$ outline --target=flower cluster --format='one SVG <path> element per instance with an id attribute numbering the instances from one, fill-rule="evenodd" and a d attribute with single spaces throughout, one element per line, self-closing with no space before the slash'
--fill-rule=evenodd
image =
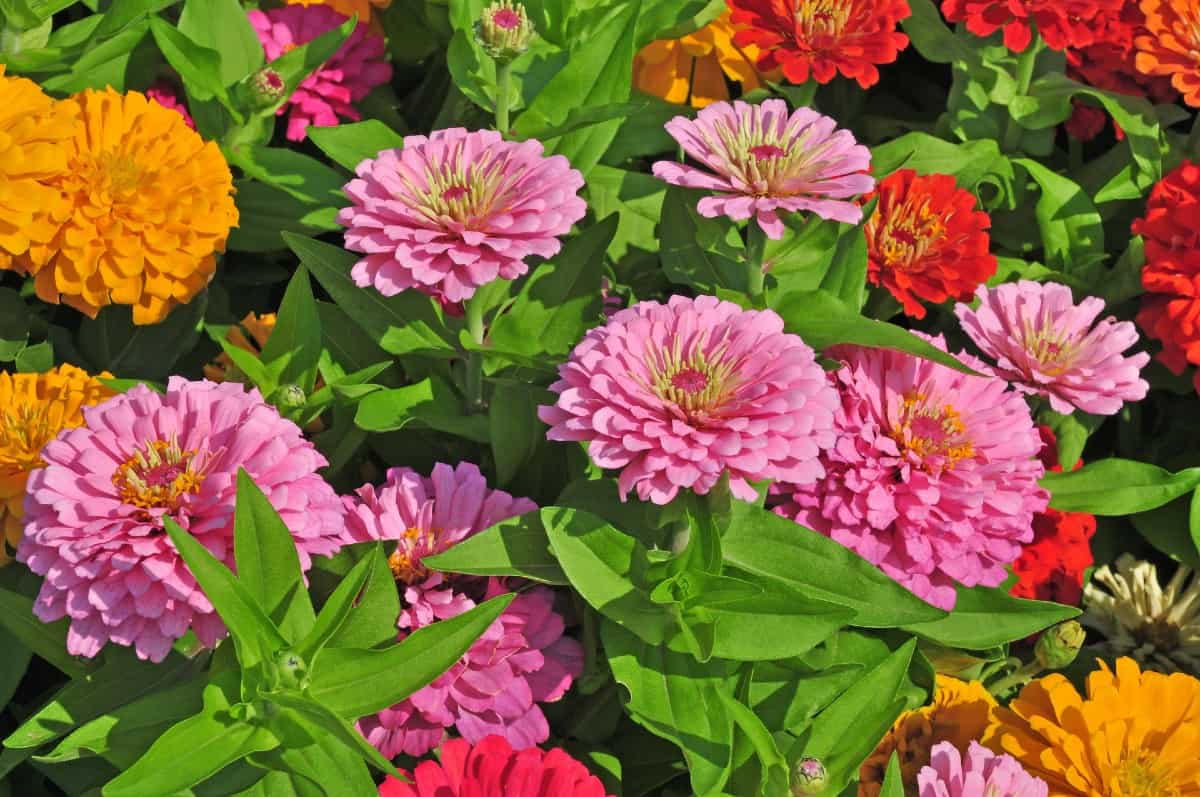
<path id="1" fill-rule="evenodd" d="M 1097 29 L 1106 21 L 1119 15 L 1126 0 L 942 0 L 942 11 L 950 22 L 965 22 L 967 29 L 977 36 L 986 37 L 1002 29 L 1005 47 L 1017 52 L 1024 51 L 1031 43 L 1035 29 L 1051 49 L 1082 48 L 1092 45 L 1097 39 Z"/>

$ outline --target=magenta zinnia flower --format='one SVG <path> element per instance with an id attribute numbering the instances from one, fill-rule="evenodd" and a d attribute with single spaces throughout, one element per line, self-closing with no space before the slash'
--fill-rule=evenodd
<path id="1" fill-rule="evenodd" d="M 918 797 L 1048 797 L 1048 785 L 1042 780 L 1028 773 L 1014 757 L 995 753 L 975 741 L 971 741 L 965 758 L 953 743 L 943 741 L 933 746 L 929 765 L 922 768 L 917 777 Z"/>
<path id="2" fill-rule="evenodd" d="M 490 734 L 499 734 L 519 749 L 535 745 L 549 738 L 549 725 L 538 703 L 558 701 L 582 671 L 582 647 L 564 634 L 564 620 L 554 609 L 554 592 L 542 586 L 524 590 L 456 665 L 429 685 L 393 707 L 358 722 L 361 733 L 386 756 L 422 755 L 440 744 L 446 728 L 455 727 L 464 738 L 476 743 Z M 455 468 L 439 463 L 427 479 L 404 467 L 390 470 L 382 489 L 367 485 L 346 501 L 349 541 L 386 540 L 399 543 L 388 561 L 402 591 L 403 607 L 398 622 L 402 634 L 464 612 L 486 599 L 513 591 L 517 584 L 494 578 L 485 579 L 430 573 L 422 563 L 423 558 L 440 552 L 502 520 L 537 509 L 531 501 L 489 488 L 476 465 L 462 462 Z"/>
<path id="3" fill-rule="evenodd" d="M 42 450 L 45 467 L 32 472 L 26 492 L 24 536 L 16 557 L 45 578 L 33 610 L 44 623 L 69 616 L 68 652 L 93 658 L 108 641 L 134 647 L 139 658 L 160 661 L 189 627 L 205 645 L 212 646 L 225 632 L 224 626 L 165 533 L 162 518 L 169 515 L 226 565 L 233 565 L 233 519 L 237 472 L 243 467 L 280 514 L 295 539 L 303 569 L 309 569 L 312 555 L 330 555 L 341 547 L 342 505 L 334 492 L 315 472 L 328 463 L 296 426 L 263 401 L 257 390 L 246 391 L 237 383 L 192 382 L 172 376 L 164 396 L 142 386 L 83 411 L 85 426 L 63 432 Z"/>
<path id="4" fill-rule="evenodd" d="M 716 102 L 700 110 L 695 120 L 679 115 L 666 124 L 666 129 L 692 158 L 700 162 L 708 171 L 671 161 L 659 161 L 652 166 L 654 175 L 672 184 L 714 191 L 716 195 L 701 199 L 696 209 L 705 217 L 727 216 L 735 220 L 755 219 L 770 238 L 779 239 L 785 232 L 777 211 L 810 211 L 823 218 L 855 224 L 862 220 L 860 205 L 848 200 L 873 189 L 876 181 L 867 173 L 871 153 L 847 130 L 837 130 L 835 120 L 803 107 L 789 115 L 785 101 L 773 98 L 755 106 L 740 102 Z"/>
<path id="5" fill-rule="evenodd" d="M 561 154 L 543 158 L 543 145 L 535 139 L 519 142 L 504 141 L 497 131 L 468 131 L 456 128 L 405 138 L 403 149 L 385 150 L 375 159 L 361 162 L 355 178 L 344 189 L 352 204 L 340 212 L 337 220 L 346 228 L 346 248 L 368 255 L 355 265 L 352 276 L 360 287 L 373 286 L 386 297 L 413 288 L 453 303 L 469 299 L 479 287 L 498 279 L 515 279 L 528 271 L 525 259 L 533 254 L 548 259 L 560 250 L 559 236 L 565 235 L 586 211 L 586 203 L 576 195 L 585 181 Z"/>
<path id="6" fill-rule="evenodd" d="M 1124 402 L 1144 399 L 1149 385 L 1138 374 L 1150 358 L 1145 352 L 1126 357 L 1122 353 L 1139 340 L 1133 322 L 1118 322 L 1111 317 L 1095 322 L 1106 306 L 1102 299 L 1090 296 L 1076 306 L 1069 288 L 1064 285 L 1023 281 L 975 291 L 980 303 L 977 311 L 962 303 L 954 309 L 964 330 L 985 354 L 997 361 L 997 373 L 1012 382 L 1021 392 L 1046 396 L 1055 412 L 1068 415 L 1077 408 L 1090 414 L 1111 415 L 1119 411 Z"/>
<path id="7" fill-rule="evenodd" d="M 798 336 L 784 333 L 782 319 L 771 310 L 749 311 L 707 295 L 692 299 L 674 296 L 666 305 L 645 301 L 614 314 L 605 326 L 591 329 L 559 371 L 560 379 L 550 386 L 559 396 L 555 405 L 540 407 L 538 416 L 551 427 L 547 438 L 560 441 L 587 441 L 590 458 L 602 468 L 622 468 L 618 482 L 623 497 L 635 487 L 639 498 L 666 505 L 683 488 L 705 495 L 728 472 L 733 495 L 751 501 L 757 497 L 752 480 L 780 479 L 799 484 L 811 482 L 824 475 L 817 456 L 834 442 L 832 417 L 838 401 L 812 351 Z"/>
<path id="8" fill-rule="evenodd" d="M 1033 514 L 1046 508 L 1049 495 L 1037 485 L 1045 470 L 1038 457 L 1042 443 L 1025 401 L 1000 378 L 970 375 L 897 351 L 841 345 L 827 352 L 845 363 L 832 377 L 842 396 L 835 423 L 839 442 L 821 457 L 827 476 L 816 484 L 775 486 L 786 499 L 775 510 L 855 551 L 927 602 L 949 610 L 955 605 L 957 584 L 997 586 L 1008 577 L 1004 565 L 1020 556 L 1021 543 L 1031 541 Z M 978 372 L 987 367 L 964 354 L 958 357 Z M 945 349 L 938 337 L 931 342 Z"/>
<path id="9" fill-rule="evenodd" d="M 279 116 L 289 111 L 286 137 L 294 142 L 304 140 L 308 125 L 337 126 L 340 118 L 358 121 L 362 117 L 352 103 L 361 101 L 376 87 L 388 82 L 392 76 L 392 66 L 388 60 L 384 38 L 360 23 L 337 52 L 317 70 L 306 78 L 278 111 Z M 248 11 L 248 17 L 262 44 L 268 61 L 273 61 L 288 52 L 345 23 L 349 19 L 324 5 L 288 5 L 280 8 Z"/>

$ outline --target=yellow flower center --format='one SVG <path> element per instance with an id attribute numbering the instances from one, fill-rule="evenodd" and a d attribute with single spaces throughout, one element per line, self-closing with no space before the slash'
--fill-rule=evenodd
<path id="1" fill-rule="evenodd" d="M 439 534 L 437 530 L 422 531 L 420 528 L 410 527 L 404 533 L 397 548 L 388 559 L 389 567 L 395 580 L 409 585 L 422 581 L 428 576 L 428 570 L 416 555 L 418 550 L 422 550 L 426 553 L 432 552 Z"/>
<path id="2" fill-rule="evenodd" d="M 822 37 L 839 38 L 844 31 L 850 16 L 851 4 L 848 0 L 800 0 L 795 11 L 795 20 L 799 41 L 810 41 L 815 38 Z"/>
<path id="3" fill-rule="evenodd" d="M 106 189 L 112 194 L 124 194 L 137 188 L 143 176 L 143 171 L 133 156 L 129 154 L 116 152 L 102 152 L 95 157 L 96 179 L 94 185 L 102 190 Z"/>
<path id="4" fill-rule="evenodd" d="M 184 495 L 198 493 L 205 477 L 206 462 L 196 462 L 196 451 L 181 449 L 174 437 L 170 441 L 156 440 L 139 449 L 115 470 L 112 482 L 118 489 L 120 498 L 123 502 L 143 509 L 162 508 L 172 511 L 178 508 L 181 499 Z"/>
<path id="5" fill-rule="evenodd" d="M 424 184 L 412 182 L 405 173 L 399 176 L 407 185 L 416 201 L 408 204 L 435 224 L 448 220 L 457 222 L 470 229 L 489 217 L 495 208 L 504 206 L 507 194 L 504 158 L 481 158 L 466 164 L 461 149 L 449 154 L 442 163 L 425 168 Z"/>
<path id="6" fill-rule="evenodd" d="M 1039 370 L 1050 376 L 1060 375 L 1070 368 L 1078 351 L 1077 341 L 1073 336 L 1056 329 L 1047 321 L 1037 328 L 1027 324 L 1025 330 L 1026 350 L 1039 364 Z"/>
<path id="7" fill-rule="evenodd" d="M 735 364 L 723 356 L 724 346 L 717 347 L 707 357 L 699 347 L 689 355 L 684 355 L 677 340 L 672 350 L 656 352 L 647 355 L 647 364 L 651 377 L 651 390 L 663 400 L 674 405 L 692 422 L 703 422 L 709 414 L 724 405 L 735 391 L 739 383 L 735 375 Z"/>
<path id="8" fill-rule="evenodd" d="M 45 465 L 40 456 L 41 449 L 62 429 L 62 406 L 40 403 L 5 408 L 0 413 L 0 466 L 26 472 Z"/>
<path id="9" fill-rule="evenodd" d="M 922 197 L 915 204 L 912 198 L 891 209 L 885 219 L 877 209 L 867 226 L 867 237 L 878 242 L 878 248 L 885 269 L 908 271 L 919 271 L 927 254 L 945 235 L 946 229 L 943 219 L 930 208 L 928 197 Z"/>
<path id="10" fill-rule="evenodd" d="M 974 457 L 974 448 L 966 433 L 966 428 L 959 412 L 949 404 L 939 406 L 928 401 L 925 395 L 915 392 L 910 392 L 904 396 L 898 412 L 898 417 L 891 435 L 902 449 L 915 455 L 925 466 L 940 469 L 952 466 L 961 460 Z"/>
<path id="11" fill-rule="evenodd" d="M 1122 761 L 1117 770 L 1117 777 L 1122 793 L 1126 797 L 1178 797 L 1181 793 L 1179 786 L 1174 782 L 1169 770 L 1158 765 L 1154 756 L 1149 751 L 1138 751 L 1135 757 Z"/>

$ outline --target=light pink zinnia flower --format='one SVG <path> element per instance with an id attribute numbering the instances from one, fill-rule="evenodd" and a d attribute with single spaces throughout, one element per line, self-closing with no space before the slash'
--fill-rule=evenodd
<path id="1" fill-rule="evenodd" d="M 953 743 L 942 741 L 932 747 L 930 764 L 921 769 L 917 777 L 918 797 L 1048 797 L 1048 785 L 1042 780 L 1028 773 L 1014 757 L 995 753 L 975 741 L 971 741 L 965 759 Z"/>
<path id="2" fill-rule="evenodd" d="M 585 181 L 561 154 L 545 158 L 540 141 L 509 142 L 491 130 L 474 131 L 457 128 L 435 131 L 428 136 L 406 136 L 402 149 L 387 150 L 358 165 L 356 178 L 343 189 L 353 204 L 339 212 L 338 221 L 346 228 L 346 248 L 368 255 L 356 264 L 351 275 L 360 287 L 373 286 L 386 297 L 413 288 L 454 303 L 470 298 L 478 288 L 497 279 L 515 279 L 528 271 L 525 259 L 533 254 L 547 259 L 561 250 L 559 239 L 586 213 L 586 203 L 576 195 Z"/>
<path id="3" fill-rule="evenodd" d="M 1149 386 L 1138 374 L 1151 357 L 1143 352 L 1127 357 L 1122 353 L 1139 341 L 1134 323 L 1107 318 L 1094 323 L 1106 306 L 1103 300 L 1090 296 L 1076 306 L 1070 289 L 1064 285 L 1023 281 L 987 288 L 982 286 L 975 292 L 980 304 L 976 311 L 961 303 L 954 309 L 964 330 L 985 354 L 997 361 L 997 372 L 1025 393 L 1046 396 L 1055 412 L 1068 415 L 1076 409 L 1103 416 L 1117 413 L 1126 401 L 1139 401 L 1146 396 Z"/>
<path id="4" fill-rule="evenodd" d="M 318 69 L 306 78 L 278 111 L 279 116 L 289 112 L 286 137 L 294 142 L 304 140 L 308 125 L 337 126 L 340 118 L 358 121 L 362 117 L 352 103 L 361 101 L 376 87 L 390 81 L 393 68 L 387 59 L 385 39 L 364 24 L 359 24 L 337 52 Z M 262 44 L 268 61 L 272 61 L 284 54 L 345 23 L 348 18 L 323 5 L 289 5 L 264 11 L 250 10 L 248 17 Z"/>
<path id="5" fill-rule="evenodd" d="M 70 616 L 68 652 L 93 658 L 108 641 L 134 647 L 139 658 L 160 661 L 190 627 L 204 645 L 213 646 L 226 630 L 163 529 L 163 516 L 170 516 L 227 565 L 233 565 L 233 518 L 238 468 L 244 468 L 276 508 L 295 539 L 302 567 L 309 569 L 312 555 L 329 555 L 340 548 L 343 529 L 342 506 L 334 491 L 314 472 L 328 463 L 295 425 L 263 401 L 257 390 L 246 391 L 237 383 L 192 382 L 172 376 L 164 396 L 142 386 L 83 411 L 85 426 L 63 432 L 42 450 L 46 467 L 33 471 L 27 486 L 24 536 L 16 557 L 45 578 L 33 610 L 44 623 Z"/>
<path id="6" fill-rule="evenodd" d="M 554 592 L 542 586 L 524 590 L 457 664 L 429 685 L 393 707 L 358 722 L 361 733 L 388 758 L 403 753 L 419 757 L 440 744 L 446 728 L 452 727 L 474 744 L 490 734 L 502 735 L 519 750 L 547 740 L 550 729 L 539 704 L 559 700 L 582 671 L 583 650 L 576 640 L 563 636 L 564 620 L 553 608 Z M 485 579 L 430 573 L 422 563 L 423 558 L 440 552 L 502 520 L 537 509 L 532 501 L 489 488 L 476 465 L 462 462 L 455 468 L 439 463 L 427 479 L 406 468 L 392 468 L 383 487 L 363 486 L 354 498 L 346 498 L 348 538 L 352 541 L 395 540 L 399 545 L 388 561 L 404 596 L 399 622 L 401 634 L 462 613 L 486 599 L 510 592 L 518 585 L 494 578 Z"/>
<path id="7" fill-rule="evenodd" d="M 559 371 L 560 379 L 549 387 L 560 395 L 555 405 L 540 407 L 538 416 L 551 427 L 547 438 L 560 441 L 587 441 L 590 458 L 602 468 L 622 468 L 618 481 L 622 498 L 635 488 L 640 499 L 666 505 L 682 487 L 704 495 L 728 472 L 732 494 L 748 501 L 758 497 L 750 482 L 771 478 L 806 484 L 824 475 L 817 455 L 834 443 L 833 416 L 838 401 L 812 351 L 798 336 L 784 333 L 782 319 L 771 310 L 749 311 L 707 295 L 695 299 L 673 296 L 666 305 L 645 301 L 614 314 L 605 326 L 591 329 Z"/>
<path id="8" fill-rule="evenodd" d="M 195 124 L 178 90 L 171 84 L 165 80 L 159 80 L 145 90 L 145 94 L 148 98 L 169 109 L 174 110 L 182 116 L 187 126 L 194 130 Z"/>
<path id="9" fill-rule="evenodd" d="M 968 375 L 913 355 L 887 350 L 842 345 L 829 351 L 845 365 L 831 376 L 841 392 L 841 406 L 836 417 L 838 444 L 822 456 L 827 476 L 814 485 L 775 485 L 775 492 L 787 497 L 776 511 L 851 548 L 928 603 L 950 610 L 956 602 L 956 584 L 996 586 L 1008 577 L 1004 565 L 1018 558 L 1022 543 L 1031 541 L 1033 515 L 1047 507 L 1048 493 L 1037 485 L 1045 470 L 1038 457 L 1042 443 L 1024 399 L 1000 378 Z M 976 371 L 987 367 L 966 355 L 958 357 Z M 941 338 L 931 341 L 944 350 Z"/>
<path id="10" fill-rule="evenodd" d="M 705 217 L 727 216 L 737 221 L 754 217 L 765 233 L 776 240 L 783 237 L 785 227 L 777 211 L 810 211 L 826 219 L 855 224 L 862 220 L 862 208 L 848 199 L 873 190 L 876 181 L 867 173 L 871 153 L 847 130 L 837 130 L 835 120 L 807 108 L 800 108 L 789 115 L 784 100 L 771 99 L 758 104 L 716 102 L 700 110 L 695 120 L 679 115 L 666 124 L 666 129 L 690 156 L 705 166 L 709 171 L 671 161 L 655 162 L 652 174 L 674 185 L 716 191 L 716 195 L 701 199 L 696 209 Z"/>

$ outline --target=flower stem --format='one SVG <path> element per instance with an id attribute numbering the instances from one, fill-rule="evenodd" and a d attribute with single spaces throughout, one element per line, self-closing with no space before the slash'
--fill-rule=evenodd
<path id="1" fill-rule="evenodd" d="M 482 410 L 484 406 L 482 377 L 483 355 L 480 351 L 470 351 L 468 355 L 466 377 L 467 407 L 469 414 Z M 482 346 L 484 339 L 483 307 L 478 293 L 466 302 L 465 314 L 468 333 L 475 344 Z"/>
<path id="2" fill-rule="evenodd" d="M 747 267 L 747 292 L 751 298 L 757 300 L 761 298 L 764 292 L 765 276 L 763 265 L 767 236 L 755 219 L 751 219 L 747 225 L 745 249 L 745 256 Z"/>
<path id="3" fill-rule="evenodd" d="M 1038 661 L 1034 660 L 1023 665 L 1012 673 L 1000 679 L 988 686 L 988 690 L 994 695 L 1001 696 L 1012 688 L 1022 686 L 1030 681 L 1045 669 Z"/>
<path id="4" fill-rule="evenodd" d="M 512 60 L 502 59 L 496 61 L 497 89 L 495 108 L 495 117 L 496 127 L 503 137 L 509 134 L 509 103 L 510 81 L 512 66 Z"/>
<path id="5" fill-rule="evenodd" d="M 1035 29 L 1031 43 L 1019 56 L 1016 75 L 1017 89 L 1014 98 L 1027 96 L 1030 87 L 1038 54 L 1041 48 L 1041 40 Z M 1012 117 L 1010 111 L 1001 147 L 1004 152 L 1013 152 L 1017 150 L 1024 128 Z"/>

